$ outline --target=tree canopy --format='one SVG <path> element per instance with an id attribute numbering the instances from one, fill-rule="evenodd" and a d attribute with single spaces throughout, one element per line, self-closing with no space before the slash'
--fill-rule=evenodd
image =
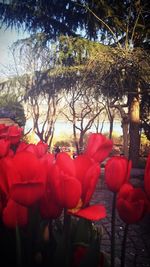
<path id="1" fill-rule="evenodd" d="M 80 34 L 90 39 L 104 41 L 112 43 L 117 43 L 120 39 L 120 43 L 124 45 L 139 46 L 143 45 L 148 48 L 148 44 L 150 35 L 150 5 L 148 0 L 138 0 L 130 1 L 132 0 L 119 1 L 107 0 L 105 1 L 93 0 L 22 0 L 5 0 L 0 3 L 0 10 L 1 22 L 7 26 L 19 28 L 21 27 L 33 33 L 38 32 L 45 32 L 45 39 L 55 39 L 59 34 L 76 36 Z"/>

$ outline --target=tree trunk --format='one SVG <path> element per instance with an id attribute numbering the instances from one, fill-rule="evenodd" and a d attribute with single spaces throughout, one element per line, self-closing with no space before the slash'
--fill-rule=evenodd
<path id="1" fill-rule="evenodd" d="M 122 124 L 123 138 L 123 151 L 124 157 L 125 155 L 128 159 L 129 150 L 128 152 L 129 149 L 128 148 L 128 134 L 129 122 L 128 117 L 124 117 L 122 120 Z"/>
<path id="2" fill-rule="evenodd" d="M 134 97 L 131 103 L 129 111 L 130 113 L 130 122 L 129 133 L 130 139 L 129 154 L 129 158 L 130 160 L 131 158 L 133 167 L 138 167 L 139 158 L 140 140 L 140 110 L 139 99 L 138 97 Z"/>
<path id="3" fill-rule="evenodd" d="M 83 151 L 83 142 L 84 144 L 83 140 L 84 136 L 84 132 L 82 131 L 80 132 L 79 145 L 79 151 L 81 155 Z"/>
<path id="4" fill-rule="evenodd" d="M 76 130 L 75 123 L 73 123 L 73 131 L 74 141 L 76 149 L 77 154 L 79 155 L 79 148 L 77 138 Z"/>
<path id="5" fill-rule="evenodd" d="M 109 139 L 112 139 L 113 127 L 114 118 L 112 117 L 110 120 L 109 134 Z"/>

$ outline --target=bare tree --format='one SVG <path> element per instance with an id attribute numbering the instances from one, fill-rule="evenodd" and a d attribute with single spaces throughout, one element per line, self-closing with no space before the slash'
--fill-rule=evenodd
<path id="1" fill-rule="evenodd" d="M 64 114 L 68 121 L 72 123 L 74 139 L 75 144 L 77 152 L 79 155 L 82 151 L 84 146 L 84 139 L 85 135 L 90 129 L 94 123 L 95 120 L 100 114 L 104 109 L 104 107 L 103 103 L 99 103 L 99 108 L 97 105 L 98 102 L 96 100 L 93 96 L 94 96 L 94 90 L 95 89 L 82 87 L 80 82 L 77 82 L 75 86 L 71 88 L 71 90 L 66 94 L 65 98 L 68 105 L 68 111 L 62 114 Z"/>

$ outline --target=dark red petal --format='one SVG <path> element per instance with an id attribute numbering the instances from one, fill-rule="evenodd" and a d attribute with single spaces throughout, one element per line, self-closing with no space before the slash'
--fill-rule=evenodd
<path id="1" fill-rule="evenodd" d="M 14 183 L 11 187 L 10 192 L 10 196 L 13 200 L 22 205 L 28 207 L 32 205 L 42 197 L 45 191 L 45 184 L 41 182 L 38 182 L 34 181 L 36 182 L 31 182 L 25 183 L 27 182 L 18 183 Z"/>
<path id="2" fill-rule="evenodd" d="M 27 208 L 22 206 L 18 204 L 14 201 L 10 199 L 7 204 L 7 205 L 3 211 L 3 216 L 2 216 L 4 224 L 8 227 L 10 228 L 14 228 L 18 225 L 19 226 L 25 226 L 28 222 L 28 210 Z"/>
<path id="3" fill-rule="evenodd" d="M 58 206 L 58 204 L 53 200 L 52 196 L 48 195 L 45 194 L 40 201 L 40 205 L 39 203 L 41 217 L 44 219 L 55 219 L 59 217 L 61 215 L 62 211 L 62 207 Z"/>
<path id="4" fill-rule="evenodd" d="M 122 198 L 127 199 L 128 198 L 130 194 L 134 189 L 132 184 L 126 183 L 127 184 L 123 184 L 122 187 L 121 187 L 119 192 L 118 193 L 117 198 Z"/>
<path id="5" fill-rule="evenodd" d="M 119 198 L 117 202 L 117 207 L 120 218 L 126 223 L 128 224 L 132 224 L 137 222 L 143 217 L 145 208 L 145 202 L 144 200 L 140 200 L 136 202 L 131 203 L 126 200 L 121 199 Z"/>

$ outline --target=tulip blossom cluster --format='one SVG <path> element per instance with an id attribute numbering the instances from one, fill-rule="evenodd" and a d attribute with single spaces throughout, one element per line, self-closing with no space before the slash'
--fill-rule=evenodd
<path id="1" fill-rule="evenodd" d="M 93 221 L 103 219 L 106 215 L 106 211 L 103 205 L 97 204 L 90 206 L 90 201 L 95 190 L 97 182 L 100 177 L 100 163 L 110 152 L 112 148 L 112 141 L 111 141 L 102 135 L 94 134 L 90 136 L 86 151 L 83 155 L 79 155 L 74 161 L 67 153 L 63 152 L 59 153 L 55 159 L 54 154 L 48 153 L 48 145 L 41 141 L 36 144 L 28 144 L 21 140 L 22 134 L 22 129 L 15 126 L 7 126 L 1 123 L 0 128 L 0 157 L 0 199 L 1 215 L 3 222 L 7 227 L 14 228 L 17 226 L 25 226 L 28 222 L 28 209 L 34 205 L 38 205 L 41 217 L 44 219 L 55 219 L 59 217 L 64 209 L 67 210 L 67 213 L 73 216 L 82 217 Z"/>
<path id="2" fill-rule="evenodd" d="M 106 210 L 104 206 L 98 203 L 91 205 L 90 202 L 101 174 L 101 162 L 108 158 L 113 146 L 113 142 L 104 135 L 95 133 L 90 134 L 84 152 L 73 160 L 66 152 L 60 152 L 56 156 L 49 152 L 47 143 L 40 141 L 36 144 L 30 144 L 23 141 L 23 129 L 16 126 L 7 126 L 4 124 L 0 124 L 0 222 L 4 229 L 25 229 L 32 224 L 31 220 L 38 210 L 37 219 L 45 225 L 43 232 L 43 237 L 45 241 L 50 240 L 52 222 L 56 222 L 64 216 L 64 230 L 61 241 L 57 241 L 58 247 L 55 252 L 55 245 L 50 244 L 52 261 L 54 261 L 51 266 L 67 266 L 78 267 L 83 260 L 85 260 L 85 266 L 94 260 L 98 260 L 98 264 L 93 266 L 103 266 L 103 260 L 104 254 L 102 253 L 96 259 L 96 253 L 89 258 L 87 257 L 91 254 L 89 243 L 84 245 L 84 241 L 88 239 L 94 241 L 93 237 L 89 236 L 89 232 L 95 234 L 89 227 L 89 222 L 98 221 L 106 217 Z M 111 156 L 107 161 L 105 167 L 105 181 L 109 190 L 113 192 L 116 197 L 116 208 L 120 217 L 127 225 L 135 223 L 142 219 L 144 215 L 150 211 L 150 155 L 148 156 L 144 178 L 144 190 L 133 187 L 130 181 L 130 174 L 132 166 L 132 162 L 123 156 Z M 81 223 L 77 231 L 77 226 L 73 231 L 77 232 L 75 239 L 76 246 L 72 255 L 73 262 L 70 266 L 65 263 L 69 260 L 67 254 L 70 249 L 68 245 L 70 241 L 68 242 L 71 226 L 68 219 L 75 218 L 77 222 Z M 60 255 L 67 255 L 63 264 Z M 27 256 L 27 266 L 32 266 L 32 264 Z M 41 254 L 38 254 L 36 260 L 40 261 Z M 49 266 L 51 259 L 45 259 L 49 262 L 45 266 Z M 59 255 L 54 256 L 57 251 L 61 251 Z M 16 235 L 17 242 L 20 243 L 18 235 Z M 27 255 L 30 255 L 29 250 L 27 247 Z M 18 266 L 21 266 L 19 254 L 19 260 Z M 78 240 L 77 236 L 81 238 L 85 240 Z M 34 225 L 38 228 L 38 222 Z M 95 245 L 98 239 L 96 236 Z M 28 234 L 28 230 L 23 233 Z M 44 251 L 43 255 L 47 255 Z M 30 239 L 32 237 L 30 232 Z"/>
<path id="3" fill-rule="evenodd" d="M 150 196 L 150 190 L 149 192 L 150 186 L 150 155 L 148 158 L 146 167 L 145 172 L 145 191 L 144 191 L 140 188 L 135 188 L 130 182 L 130 175 L 132 164 L 131 160 L 128 160 L 126 157 L 122 156 L 113 156 L 108 160 L 106 165 L 105 168 L 105 177 L 107 186 L 112 192 L 117 193 L 117 204 L 116 206 L 120 217 L 125 223 L 130 224 L 135 223 L 141 220 L 148 211 L 149 213 L 150 207 L 150 203 L 148 199 L 148 196 Z"/>

